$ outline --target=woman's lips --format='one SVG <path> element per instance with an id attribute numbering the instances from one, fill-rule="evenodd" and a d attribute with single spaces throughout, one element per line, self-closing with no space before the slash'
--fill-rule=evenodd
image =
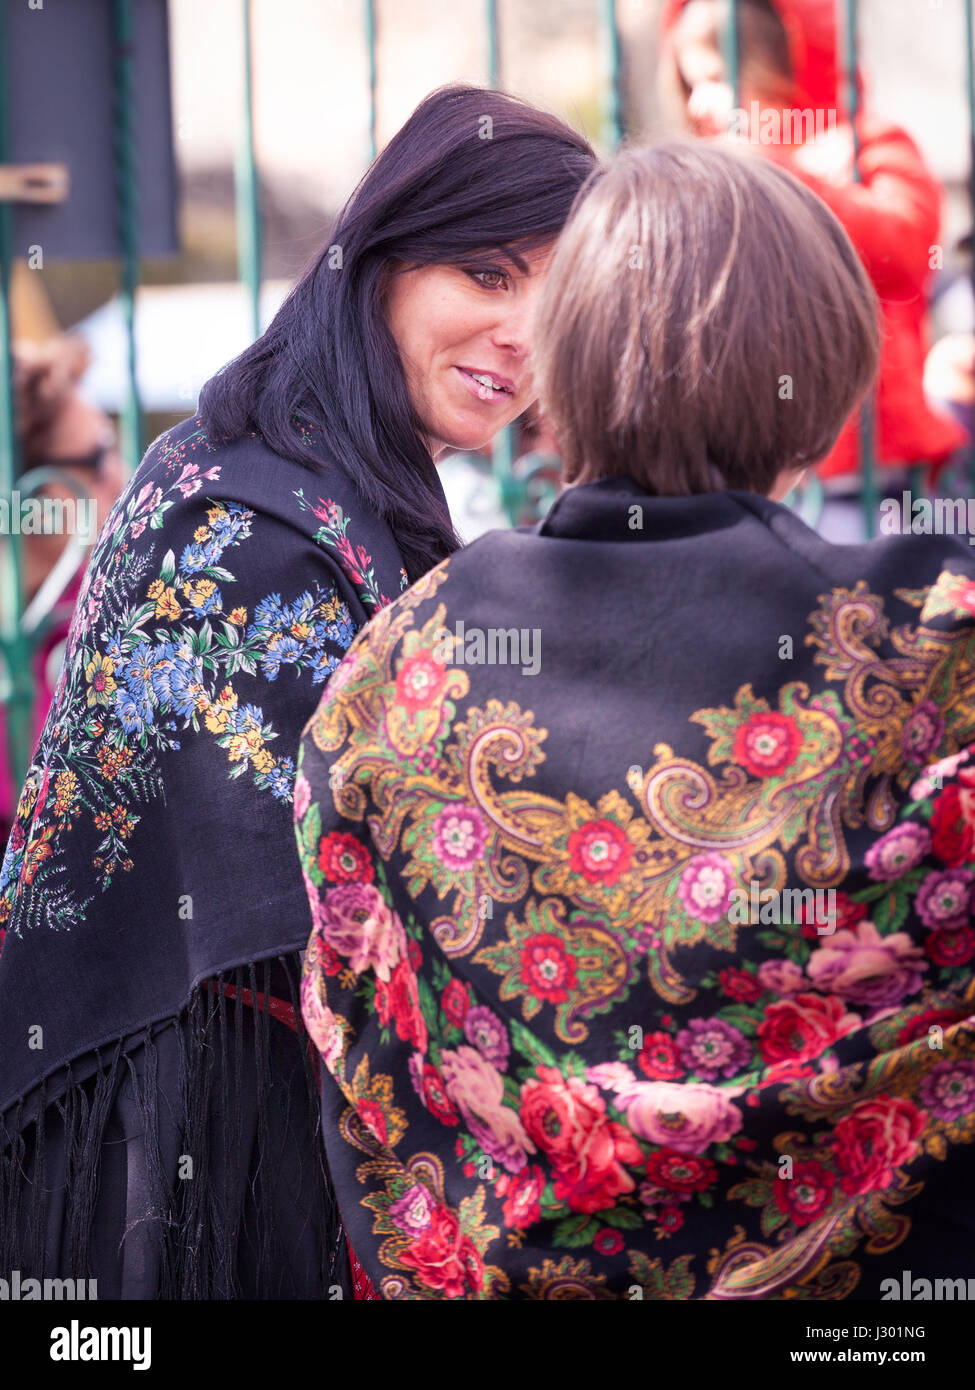
<path id="1" fill-rule="evenodd" d="M 475 379 L 472 369 L 458 366 L 455 368 L 471 393 L 481 401 L 487 403 L 501 403 L 510 401 L 514 396 L 514 384 L 509 378 L 501 377 L 496 374 L 487 372 L 480 372 L 479 375 L 490 376 L 492 380 L 506 388 L 501 391 L 496 391 L 493 387 L 485 385 Z"/>

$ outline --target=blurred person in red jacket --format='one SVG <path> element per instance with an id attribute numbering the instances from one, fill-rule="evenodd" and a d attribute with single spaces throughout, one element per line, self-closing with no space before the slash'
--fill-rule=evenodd
<path id="1" fill-rule="evenodd" d="M 909 134 L 861 109 L 857 117 L 860 182 L 854 180 L 854 140 L 834 0 L 739 0 L 739 107 L 735 109 L 721 40 L 731 9 L 723 0 L 668 0 L 663 9 L 660 63 L 661 95 L 675 123 L 702 136 L 743 135 L 740 145 L 785 167 L 819 195 L 841 221 L 859 253 L 882 303 L 883 342 L 873 446 L 881 493 L 907 484 L 906 467 L 926 464 L 932 481 L 967 439 L 959 424 L 933 410 L 923 388 L 929 284 L 941 226 L 941 189 Z M 852 418 L 818 471 L 831 495 L 859 494 L 861 445 L 858 417 Z M 857 84 L 862 104 L 863 78 L 858 71 Z"/>

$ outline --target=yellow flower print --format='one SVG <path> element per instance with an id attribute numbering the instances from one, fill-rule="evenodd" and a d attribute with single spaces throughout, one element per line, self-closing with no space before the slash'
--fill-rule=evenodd
<path id="1" fill-rule="evenodd" d="M 268 773 L 275 764 L 274 756 L 265 748 L 252 755 L 251 761 L 254 768 L 258 773 Z"/>
<path id="2" fill-rule="evenodd" d="M 221 691 L 216 701 L 210 703 L 207 710 L 205 720 L 207 729 L 213 733 L 223 733 L 227 727 L 231 711 L 236 708 L 238 702 L 236 693 L 227 685 Z"/>
<path id="3" fill-rule="evenodd" d="M 211 536 L 209 528 L 204 526 L 200 526 L 193 532 L 193 539 L 197 542 L 202 544 L 209 540 Z"/>
<path id="4" fill-rule="evenodd" d="M 247 611 L 246 607 L 238 607 L 233 609 L 228 618 L 229 622 L 237 626 L 244 626 L 247 621 Z"/>
<path id="5" fill-rule="evenodd" d="M 246 741 L 243 735 L 238 734 L 231 737 L 227 745 L 228 757 L 231 762 L 236 762 L 248 756 L 248 750 Z"/>
<path id="6" fill-rule="evenodd" d="M 87 703 L 89 707 L 111 704 L 117 687 L 113 675 L 115 667 L 114 662 L 104 654 L 96 652 L 93 658 L 86 667 L 86 678 L 89 684 L 87 695 Z"/>
<path id="7" fill-rule="evenodd" d="M 155 617 L 173 620 L 178 619 L 181 615 L 182 609 L 177 599 L 173 588 L 165 586 L 161 580 L 154 580 L 147 589 L 147 598 L 156 600 Z"/>
<path id="8" fill-rule="evenodd" d="M 216 584 L 213 580 L 201 579 L 194 583 L 189 581 L 183 584 L 182 590 L 194 608 L 201 608 L 216 590 Z"/>

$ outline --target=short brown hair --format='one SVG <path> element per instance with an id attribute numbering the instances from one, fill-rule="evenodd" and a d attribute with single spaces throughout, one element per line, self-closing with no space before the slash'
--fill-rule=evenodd
<path id="1" fill-rule="evenodd" d="M 595 173 L 581 191 L 549 270 L 536 325 L 535 369 L 541 400 L 559 436 L 566 483 L 627 474 L 656 494 L 683 495 L 727 488 L 768 493 L 781 469 L 817 461 L 829 452 L 843 424 L 874 380 L 879 358 L 878 302 L 848 235 L 826 205 L 795 178 L 763 159 L 685 140 L 624 152 L 609 170 Z"/>

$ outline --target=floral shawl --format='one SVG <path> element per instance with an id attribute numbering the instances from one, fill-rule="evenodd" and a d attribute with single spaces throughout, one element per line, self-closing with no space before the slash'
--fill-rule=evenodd
<path id="1" fill-rule="evenodd" d="M 975 558 L 952 538 L 889 538 L 853 548 L 828 545 L 784 507 L 744 492 L 659 500 L 623 477 L 567 489 L 538 528 L 488 535 L 444 562 L 373 620 L 344 659 L 303 738 L 293 810 L 313 922 L 302 983 L 303 1017 L 327 1067 L 322 1095 L 326 1149 L 342 1215 L 358 1256 L 382 1299 L 881 1299 L 887 1277 L 967 1278 L 975 1219 L 970 1178 L 975 1127 L 975 759 Z M 524 634 L 540 637 L 540 662 L 525 662 Z M 490 631 L 521 641 L 501 651 Z"/>
<path id="2" fill-rule="evenodd" d="M 228 443 L 210 439 L 196 417 L 156 439 L 102 528 L 82 583 L 53 703 L 32 761 L 0 872 L 0 1148 L 0 1267 L 39 1276 L 98 1276 L 102 1296 L 325 1295 L 335 1252 L 327 1246 L 327 1184 L 318 1158 L 316 1089 L 296 1007 L 300 950 L 307 939 L 307 912 L 290 825 L 299 734 L 358 629 L 406 585 L 401 559 L 388 525 L 362 509 L 348 479 L 334 466 L 315 471 L 272 453 L 256 435 Z"/>

